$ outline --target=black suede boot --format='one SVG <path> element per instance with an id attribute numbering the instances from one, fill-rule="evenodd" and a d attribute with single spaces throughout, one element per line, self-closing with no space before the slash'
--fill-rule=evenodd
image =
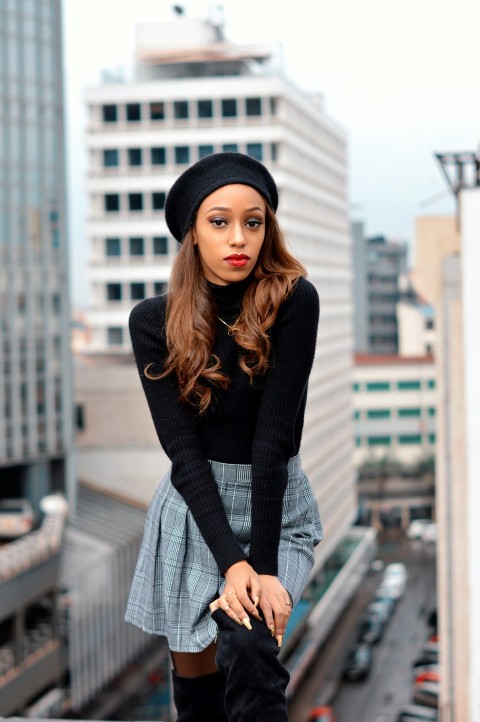
<path id="1" fill-rule="evenodd" d="M 225 687 L 225 678 L 219 672 L 195 678 L 180 677 L 172 669 L 173 690 L 174 700 L 177 711 L 177 722 L 229 722 L 226 714 L 224 705 Z"/>
<path id="2" fill-rule="evenodd" d="M 217 642 L 216 663 L 219 671 L 224 673 L 226 681 L 225 708 L 230 722 L 288 722 L 288 716 L 285 690 L 289 681 L 289 673 L 278 659 L 279 649 L 277 643 L 264 623 L 251 618 L 252 631 L 232 621 L 222 610 L 216 610 L 212 615 L 219 628 Z"/>

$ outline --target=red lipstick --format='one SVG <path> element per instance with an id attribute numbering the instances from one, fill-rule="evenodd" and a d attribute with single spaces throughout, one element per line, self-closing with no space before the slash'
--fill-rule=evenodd
<path id="1" fill-rule="evenodd" d="M 236 267 L 241 267 L 245 266 L 250 259 L 249 255 L 243 254 L 232 254 L 224 259 L 228 263 Z"/>

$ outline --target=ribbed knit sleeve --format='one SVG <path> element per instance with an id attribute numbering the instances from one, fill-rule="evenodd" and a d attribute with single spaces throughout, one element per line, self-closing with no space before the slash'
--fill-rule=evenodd
<path id="1" fill-rule="evenodd" d="M 144 371 L 146 365 L 155 362 L 153 373 L 159 373 L 167 356 L 166 344 L 163 331 L 166 297 L 144 300 L 131 311 L 129 326 L 133 349 L 140 377 L 160 443 L 172 462 L 171 480 L 174 487 L 181 494 L 189 508 L 222 573 L 233 564 L 246 558 L 230 527 L 219 493 L 192 417 L 178 402 L 178 387 L 173 377 L 152 381 L 146 377 Z"/>
<path id="2" fill-rule="evenodd" d="M 315 287 L 304 278 L 300 278 L 290 298 L 282 305 L 272 332 L 273 353 L 271 366 L 265 382 L 254 438 L 252 454 L 252 527 L 250 560 L 257 573 L 277 575 L 278 567 L 278 550 L 281 526 L 283 498 L 288 479 L 287 464 L 294 451 L 294 434 L 298 415 L 304 412 L 308 380 L 314 359 L 319 313 L 319 299 Z"/>

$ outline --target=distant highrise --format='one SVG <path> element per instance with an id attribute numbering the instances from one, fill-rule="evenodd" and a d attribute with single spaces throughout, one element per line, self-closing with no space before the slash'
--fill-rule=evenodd
<path id="1" fill-rule="evenodd" d="M 360 353 L 379 354 L 394 354 L 398 352 L 398 333 L 396 311 L 396 304 L 400 297 L 399 281 L 401 274 L 405 273 L 407 266 L 407 244 L 389 241 L 383 236 L 366 237 L 362 222 L 354 222 L 352 226 L 353 245 L 355 350 Z"/>
<path id="2" fill-rule="evenodd" d="M 0 499 L 15 499 L 17 511 L 30 501 L 38 520 L 40 499 L 53 491 L 64 492 L 74 507 L 74 480 L 72 466 L 72 387 L 70 367 L 69 318 L 65 208 L 63 95 L 60 0 L 17 0 L 0 3 L 0 400 Z M 43 522 L 41 528 L 0 547 L 0 716 L 24 712 L 29 703 L 58 682 L 64 641 L 60 636 L 56 600 L 61 529 Z"/>

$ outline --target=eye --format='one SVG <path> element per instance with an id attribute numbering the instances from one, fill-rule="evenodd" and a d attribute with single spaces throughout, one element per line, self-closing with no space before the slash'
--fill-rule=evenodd
<path id="1" fill-rule="evenodd" d="M 258 228 L 261 224 L 262 226 L 264 222 L 259 219 L 255 218 L 252 218 L 246 221 L 247 228 L 248 227 L 252 229 Z"/>
<path id="2" fill-rule="evenodd" d="M 211 219 L 210 218 L 210 223 L 216 227 L 218 228 L 222 227 L 226 224 L 226 220 L 224 218 L 220 217 L 215 217 Z"/>

